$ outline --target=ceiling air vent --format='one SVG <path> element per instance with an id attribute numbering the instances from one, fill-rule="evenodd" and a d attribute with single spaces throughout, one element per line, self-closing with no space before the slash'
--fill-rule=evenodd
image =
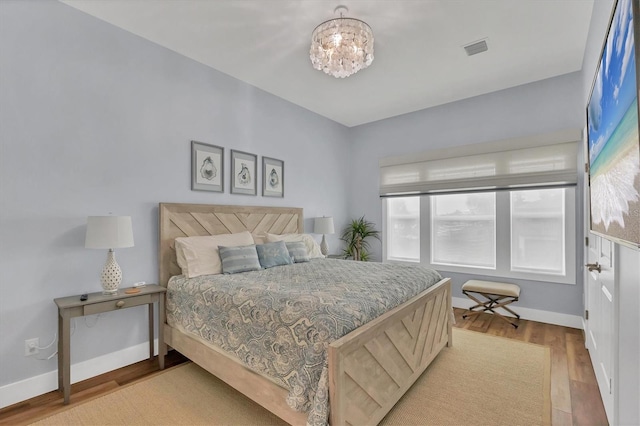
<path id="1" fill-rule="evenodd" d="M 488 46 L 487 45 L 486 40 L 480 40 L 482 41 L 475 42 L 468 45 L 464 46 L 464 48 L 468 56 L 471 56 L 488 50 Z"/>

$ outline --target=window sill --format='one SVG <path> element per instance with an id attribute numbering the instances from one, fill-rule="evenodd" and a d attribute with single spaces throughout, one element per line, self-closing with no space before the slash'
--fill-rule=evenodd
<path id="1" fill-rule="evenodd" d="M 538 281 L 548 283 L 570 285 L 576 285 L 575 278 L 567 276 L 548 275 L 507 271 L 503 271 L 488 269 L 458 267 L 447 265 L 431 265 L 427 264 L 428 267 L 444 272 L 452 272 L 473 275 L 480 275 L 506 279 L 519 280 Z"/>
<path id="2" fill-rule="evenodd" d="M 491 277 L 499 279 L 537 281 L 546 283 L 570 285 L 576 285 L 575 277 L 567 276 L 549 275 L 509 271 L 504 271 L 480 268 L 460 267 L 449 265 L 432 264 L 408 261 L 403 261 L 387 259 L 385 262 L 406 264 L 411 265 L 419 264 L 436 270 L 446 275 L 446 272 L 450 272 L 471 275 L 477 275 Z"/>

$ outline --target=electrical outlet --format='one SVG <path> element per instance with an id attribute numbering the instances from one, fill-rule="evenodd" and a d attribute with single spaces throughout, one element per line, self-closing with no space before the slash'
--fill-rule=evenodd
<path id="1" fill-rule="evenodd" d="M 35 355 L 39 353 L 39 338 L 31 338 L 33 339 L 29 339 L 25 340 L 25 356 L 31 356 Z"/>

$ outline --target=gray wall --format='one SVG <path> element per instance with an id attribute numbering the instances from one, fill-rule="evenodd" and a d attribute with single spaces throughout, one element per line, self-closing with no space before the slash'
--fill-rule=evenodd
<path id="1" fill-rule="evenodd" d="M 116 251 L 124 275 L 123 286 L 138 281 L 157 281 L 157 203 L 166 202 L 272 205 L 303 207 L 306 218 L 333 214 L 338 230 L 347 222 L 348 128 L 326 119 L 60 3 L 51 1 L 0 1 L 0 9 L 0 331 L 0 386 L 56 369 L 56 357 L 46 362 L 24 357 L 24 339 L 40 336 L 43 345 L 54 337 L 57 315 L 53 298 L 100 290 L 99 274 L 106 259 L 106 251 L 83 249 L 87 215 L 132 215 L 136 247 Z M 146 341 L 146 310 L 141 307 L 79 321 L 72 342 L 72 363 L 80 362 Z M 285 199 L 229 194 L 229 149 L 236 149 L 285 160 Z M 190 191 L 190 140 L 225 146 L 226 165 L 225 194 Z M 337 234 L 329 238 L 330 248 L 338 249 Z M 306 232 L 312 232 L 311 219 L 305 220 Z"/>
<path id="2" fill-rule="evenodd" d="M 386 157 L 423 152 L 429 150 L 548 133 L 567 128 L 583 128 L 584 108 L 581 94 L 582 81 L 580 72 L 566 75 L 472 98 L 352 128 L 352 152 L 351 157 L 354 161 L 351 182 L 349 211 L 353 217 L 364 215 L 381 229 L 382 217 L 381 201 L 378 195 L 379 183 L 378 159 Z M 582 315 L 582 283 L 581 275 L 576 286 L 519 280 L 509 280 L 519 284 L 524 292 L 518 306 L 575 315 Z M 460 287 L 471 275 L 446 272 L 453 280 L 454 296 L 463 297 Z M 582 260 L 582 230 L 579 222 L 576 245 L 578 251 L 577 258 Z M 582 189 L 576 191 L 578 217 L 582 217 Z M 374 244 L 376 258 L 381 259 L 381 244 Z"/>

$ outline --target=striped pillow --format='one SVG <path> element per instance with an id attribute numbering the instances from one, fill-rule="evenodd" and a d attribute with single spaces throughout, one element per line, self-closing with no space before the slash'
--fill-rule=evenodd
<path id="1" fill-rule="evenodd" d="M 299 263 L 306 262 L 310 261 L 310 257 L 307 250 L 305 242 L 300 241 L 296 241 L 294 242 L 286 242 L 286 247 L 288 250 L 290 256 L 295 263 Z"/>
<path id="2" fill-rule="evenodd" d="M 219 246 L 219 252 L 222 263 L 222 272 L 225 274 L 231 274 L 243 272 L 261 270 L 262 268 L 259 261 L 255 245 L 247 245 L 245 246 L 227 247 Z"/>

